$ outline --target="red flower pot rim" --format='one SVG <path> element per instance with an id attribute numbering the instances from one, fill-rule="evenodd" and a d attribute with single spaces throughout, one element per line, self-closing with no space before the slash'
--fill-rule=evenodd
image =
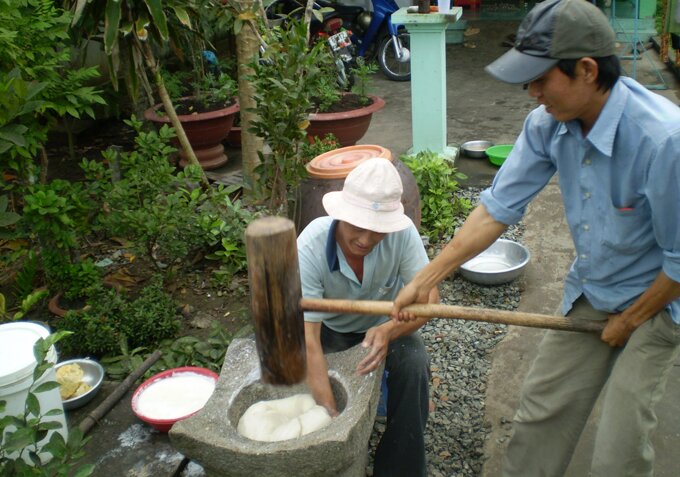
<path id="1" fill-rule="evenodd" d="M 236 97 L 233 98 L 234 103 L 227 107 L 206 112 L 190 114 L 178 115 L 178 118 L 183 122 L 201 121 L 232 115 L 240 111 L 240 106 Z M 156 112 L 163 109 L 163 104 L 159 103 L 151 107 L 144 111 L 144 118 L 151 121 L 166 123 L 170 123 L 170 119 L 165 115 L 160 115 Z M 179 100 L 191 99 L 193 97 L 184 97 Z"/>
<path id="2" fill-rule="evenodd" d="M 215 383 L 219 379 L 219 375 L 210 369 L 200 367 L 188 366 L 183 367 L 172 368 L 152 376 L 143 382 L 134 392 L 131 401 L 131 407 L 135 415 L 141 420 L 148 423 L 161 432 L 168 432 L 174 423 L 187 418 L 197 413 L 200 409 L 181 417 L 166 419 L 155 419 L 145 416 L 138 410 L 137 405 L 141 393 L 154 383 L 163 379 L 171 378 L 177 375 L 190 374 L 195 374 L 214 379 Z"/>
<path id="3" fill-rule="evenodd" d="M 309 120 L 320 121 L 333 121 L 337 120 L 348 119 L 365 116 L 369 114 L 372 114 L 382 109 L 385 105 L 385 101 L 380 97 L 372 95 L 367 95 L 373 102 L 373 103 L 364 107 L 342 112 L 318 113 L 309 113 Z"/>

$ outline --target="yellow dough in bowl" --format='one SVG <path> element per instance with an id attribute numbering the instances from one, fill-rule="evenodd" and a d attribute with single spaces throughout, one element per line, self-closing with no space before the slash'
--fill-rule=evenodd
<path id="1" fill-rule="evenodd" d="M 91 389 L 90 385 L 82 381 L 84 373 L 81 367 L 77 364 L 73 363 L 74 364 L 67 364 L 60 367 L 56 370 L 56 377 L 57 381 L 60 385 L 60 394 L 63 401 L 83 394 Z"/>

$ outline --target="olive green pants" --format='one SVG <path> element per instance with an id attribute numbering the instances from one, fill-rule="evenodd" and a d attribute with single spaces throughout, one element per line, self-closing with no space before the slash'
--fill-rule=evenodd
<path id="1" fill-rule="evenodd" d="M 507 477 L 556 477 L 564 475 L 584 426 L 598 397 L 605 386 L 590 475 L 597 477 L 640 477 L 653 475 L 654 451 L 650 438 L 658 423 L 654 408 L 664 394 L 668 374 L 680 351 L 680 327 L 673 322 L 667 312 L 663 311 L 637 329 L 623 348 L 612 348 L 594 334 L 559 331 L 548 331 L 540 344 L 538 354 L 524 383 L 519 406 L 513 422 L 514 433 L 504 459 L 502 476 Z M 594 310 L 583 296 L 574 305 L 568 316 L 594 320 L 605 320 L 608 314 Z"/>

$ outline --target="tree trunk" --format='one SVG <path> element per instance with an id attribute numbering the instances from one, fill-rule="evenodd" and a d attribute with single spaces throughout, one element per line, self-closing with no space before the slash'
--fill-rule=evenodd
<path id="1" fill-rule="evenodd" d="M 254 29 L 254 22 L 245 22 L 236 39 L 236 44 L 238 64 L 238 80 L 240 111 L 242 165 L 246 192 L 251 198 L 257 197 L 261 187 L 254 169 L 259 163 L 258 151 L 263 151 L 263 139 L 249 132 L 250 124 L 257 119 L 257 113 L 250 111 L 257 106 L 254 97 L 254 88 L 247 76 L 253 74 L 253 69 L 247 66 L 258 57 L 260 43 L 258 34 Z M 253 0 L 238 0 L 242 12 L 253 8 Z"/>
<path id="2" fill-rule="evenodd" d="M 306 35 L 308 44 L 310 40 L 310 29 L 313 12 L 314 0 L 307 0 L 305 10 L 304 16 L 304 20 L 306 28 Z"/>
<path id="3" fill-rule="evenodd" d="M 200 164 L 181 124 L 179 120 L 156 63 L 152 50 L 147 42 L 139 42 L 143 49 L 142 53 L 148 67 L 152 73 L 158 89 L 158 93 L 164 107 L 164 109 L 174 129 L 181 146 L 185 151 L 187 159 L 190 164 L 198 166 L 201 171 L 201 181 L 203 186 L 207 189 L 210 185 L 208 180 Z"/>

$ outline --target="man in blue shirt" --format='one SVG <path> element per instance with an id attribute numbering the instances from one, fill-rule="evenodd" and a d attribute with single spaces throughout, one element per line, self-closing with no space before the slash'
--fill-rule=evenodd
<path id="1" fill-rule="evenodd" d="M 402 310 L 463 263 L 491 245 L 510 224 L 518 223 L 528 204 L 557 172 L 566 214 L 577 255 L 566 277 L 561 313 L 569 316 L 607 322 L 601 336 L 557 331 L 547 331 L 526 381 L 514 421 L 514 433 L 505 456 L 503 476 L 563 476 L 591 409 L 606 383 L 590 476 L 652 476 L 654 451 L 649 438 L 658 423 L 653 409 L 664 393 L 667 375 L 680 351 L 680 108 L 631 79 L 622 77 L 615 51 L 615 35 L 601 11 L 585 0 L 546 0 L 532 9 L 521 23 L 514 48 L 488 66 L 486 71 L 503 82 L 528 85 L 528 92 L 540 105 L 529 114 L 514 149 L 460 231 L 436 259 L 405 287 L 395 301 L 392 317 L 397 321 L 415 318 Z"/>
<path id="2" fill-rule="evenodd" d="M 323 198 L 323 205 L 329 216 L 315 219 L 301 233 L 297 242 L 303 296 L 307 298 L 332 298 L 366 300 L 393 300 L 399 290 L 429 262 L 419 235 L 412 221 L 406 216 L 401 202 L 402 184 L 398 172 L 389 160 L 375 157 L 362 163 L 347 175 L 342 191 L 328 193 Z M 422 340 L 417 331 L 427 320 L 420 319 L 407 323 L 397 323 L 384 316 L 375 317 L 352 314 L 305 312 L 305 336 L 308 368 L 307 383 L 317 403 L 324 406 L 333 416 L 338 414 L 330 385 L 324 353 L 341 351 L 359 344 L 367 349 L 366 357 L 357 365 L 357 373 L 366 374 L 377 369 L 384 359 L 388 373 L 387 384 L 388 392 L 386 429 L 376 450 L 373 476 L 379 477 L 426 477 L 424 434 L 428 413 L 429 389 L 429 359 Z M 427 293 L 427 302 L 438 302 L 438 293 L 436 287 Z"/>

